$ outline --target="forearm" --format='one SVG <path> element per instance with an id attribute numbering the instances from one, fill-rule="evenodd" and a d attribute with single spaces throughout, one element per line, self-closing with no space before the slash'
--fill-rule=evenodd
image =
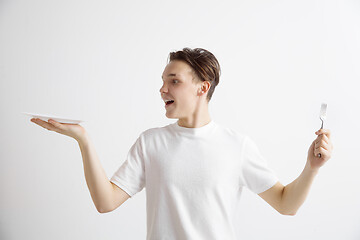
<path id="1" fill-rule="evenodd" d="M 106 212 L 111 207 L 112 203 L 113 188 L 111 183 L 108 178 L 99 160 L 93 144 L 87 132 L 81 139 L 77 140 L 80 148 L 83 160 L 84 171 L 87 184 L 89 190 L 93 201 L 96 207 L 99 212 Z"/>
<path id="2" fill-rule="evenodd" d="M 300 207 L 304 202 L 308 194 L 313 181 L 319 170 L 311 170 L 307 163 L 299 177 L 289 184 L 285 186 L 282 196 L 281 205 L 284 212 L 292 215 L 295 214 Z"/>

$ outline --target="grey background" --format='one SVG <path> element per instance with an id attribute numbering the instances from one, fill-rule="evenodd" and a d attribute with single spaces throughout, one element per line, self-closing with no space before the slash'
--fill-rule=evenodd
<path id="1" fill-rule="evenodd" d="M 214 121 L 251 136 L 285 186 L 293 180 L 303 171 L 309 146 L 316 137 L 314 132 L 320 128 L 319 112 L 322 101 L 328 104 L 328 118 L 324 127 L 331 130 L 334 149 L 332 158 L 321 169 L 314 182 L 307 200 L 294 217 L 280 215 L 258 196 L 245 189 L 240 205 L 238 223 L 239 239 L 349 239 L 360 239 L 359 140 L 359 118 L 360 6 L 359 1 L 308 1 L 186 1 L 106 1 L 2 0 L 0 6 L 0 108 L 1 112 L 0 137 L 0 239 L 145 239 L 146 233 L 145 189 L 111 213 L 101 214 L 96 211 L 85 181 L 80 150 L 75 140 L 35 125 L 22 112 L 45 113 L 85 120 L 83 124 L 92 139 L 101 162 L 109 178 L 125 160 L 129 149 L 141 132 L 149 128 L 163 126 L 176 121 L 165 117 L 164 104 L 160 96 L 161 78 L 169 52 L 188 47 L 202 47 L 212 52 L 220 62 L 222 74 L 210 104 L 210 115 Z"/>

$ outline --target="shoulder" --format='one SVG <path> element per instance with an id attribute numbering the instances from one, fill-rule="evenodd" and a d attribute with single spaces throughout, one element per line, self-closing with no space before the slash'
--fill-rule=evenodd
<path id="1" fill-rule="evenodd" d="M 225 126 L 220 126 L 221 131 L 225 133 L 230 136 L 231 136 L 244 143 L 249 144 L 255 144 L 255 142 L 252 136 L 237 129 L 230 128 Z"/>
<path id="2" fill-rule="evenodd" d="M 243 142 L 248 136 L 244 133 L 236 129 L 232 129 L 232 128 L 226 126 L 218 125 L 218 128 L 221 133 L 226 136 L 235 140 Z"/>
<path id="3" fill-rule="evenodd" d="M 140 138 L 149 139 L 160 136 L 164 134 L 165 134 L 170 131 L 171 125 L 172 124 L 168 124 L 168 125 L 160 127 L 154 127 L 147 129 L 140 133 Z"/>
<path id="4" fill-rule="evenodd" d="M 218 125 L 216 133 L 214 136 L 216 142 L 221 142 L 221 144 L 226 144 L 224 145 L 230 146 L 237 149 L 238 151 L 242 151 L 244 149 L 246 140 L 248 136 L 243 132 L 235 128 L 232 128 L 228 126 L 217 124 Z"/>

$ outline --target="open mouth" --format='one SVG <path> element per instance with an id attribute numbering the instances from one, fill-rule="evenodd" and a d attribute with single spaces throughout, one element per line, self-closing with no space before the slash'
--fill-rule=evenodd
<path id="1" fill-rule="evenodd" d="M 169 100 L 171 101 L 167 101 L 165 106 L 168 106 L 174 103 L 174 100 Z"/>

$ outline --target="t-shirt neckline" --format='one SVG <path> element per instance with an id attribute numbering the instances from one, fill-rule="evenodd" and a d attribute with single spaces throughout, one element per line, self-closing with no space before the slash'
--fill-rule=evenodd
<path id="1" fill-rule="evenodd" d="M 203 136 L 209 133 L 215 126 L 215 123 L 211 118 L 210 122 L 203 126 L 195 128 L 191 128 L 179 126 L 179 120 L 178 120 L 174 123 L 172 125 L 176 132 L 177 132 L 184 135 L 191 136 Z"/>

